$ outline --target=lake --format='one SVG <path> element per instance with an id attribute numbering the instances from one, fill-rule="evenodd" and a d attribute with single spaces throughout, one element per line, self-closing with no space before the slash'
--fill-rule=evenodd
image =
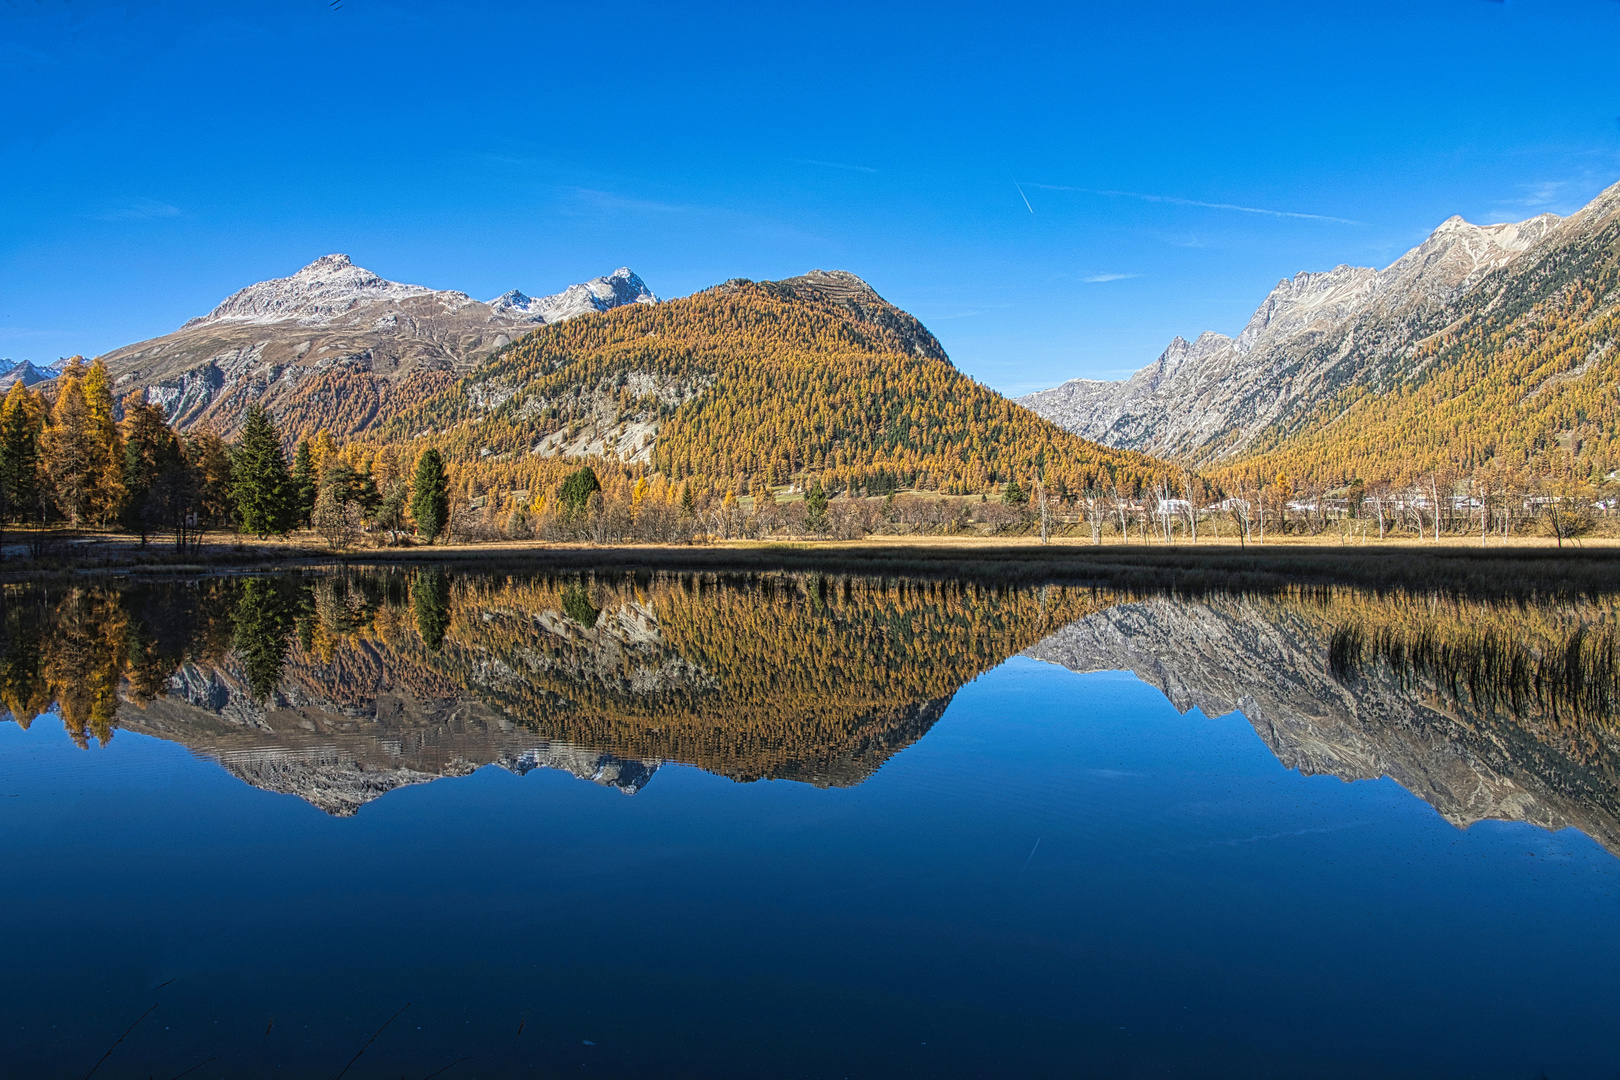
<path id="1" fill-rule="evenodd" d="M 5 1077 L 811 1077 L 1602 1077 L 1620 1073 L 1620 759 L 1613 599 L 1519 605 L 1333 588 L 1193 596 L 793 574 L 502 575 L 422 571 L 6 586 L 0 684 L 0 908 L 5 914 L 0 1052 Z"/>

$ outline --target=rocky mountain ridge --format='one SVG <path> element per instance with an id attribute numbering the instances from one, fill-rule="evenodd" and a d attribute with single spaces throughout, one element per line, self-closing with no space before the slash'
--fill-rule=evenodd
<path id="1" fill-rule="evenodd" d="M 60 367 L 55 365 L 42 367 L 26 360 L 14 361 L 5 359 L 0 361 L 0 392 L 8 391 L 14 383 L 20 382 L 25 386 L 32 386 L 40 382 L 55 378 L 60 372 Z"/>
<path id="2" fill-rule="evenodd" d="M 535 323 L 552 323 L 633 303 L 658 303 L 658 299 L 638 276 L 628 268 L 622 266 L 611 274 L 571 286 L 559 293 L 550 296 L 534 298 L 514 289 L 488 302 L 491 308 L 498 312 L 527 317 Z"/>
<path id="3" fill-rule="evenodd" d="M 1349 385 L 1379 392 L 1418 373 L 1418 345 L 1467 315 L 1533 292 L 1550 271 L 1601 240 L 1620 208 L 1620 183 L 1568 219 L 1546 213 L 1518 223 L 1477 226 L 1455 216 L 1442 223 L 1425 241 L 1382 270 L 1342 265 L 1327 272 L 1302 272 L 1277 284 L 1235 338 L 1209 330 L 1192 342 L 1177 336 L 1159 358 L 1124 381 L 1076 380 L 1020 398 L 1020 403 L 1072 432 L 1108 445 L 1201 463 L 1237 457 L 1258 443 L 1287 434 L 1313 411 Z"/>
<path id="4" fill-rule="evenodd" d="M 352 263 L 347 255 L 331 253 L 288 276 L 247 286 L 170 334 L 117 349 L 102 356 L 119 395 L 140 390 L 182 428 L 207 421 L 228 434 L 253 401 L 263 401 L 294 431 L 326 426 L 340 436 L 356 433 L 403 401 L 417 400 L 443 388 L 493 352 L 542 325 L 626 305 L 658 302 L 638 276 L 626 269 L 535 299 L 515 290 L 486 304 L 460 292 L 391 281 Z"/>

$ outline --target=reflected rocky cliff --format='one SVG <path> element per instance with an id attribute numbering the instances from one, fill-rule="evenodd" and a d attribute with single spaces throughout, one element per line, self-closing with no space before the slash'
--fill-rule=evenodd
<path id="1" fill-rule="evenodd" d="M 1376 596 L 1335 588 L 1266 597 L 1134 598 L 1079 619 L 1025 652 L 1078 672 L 1126 670 L 1159 689 L 1176 708 L 1213 716 L 1239 711 L 1283 764 L 1303 772 L 1356 780 L 1389 776 L 1461 828 L 1483 819 L 1523 821 L 1551 830 L 1573 826 L 1620 854 L 1620 737 L 1616 724 L 1616 605 L 1611 601 L 1534 605 L 1481 603 L 1435 597 Z"/>
<path id="2" fill-rule="evenodd" d="M 505 576 L 421 570 L 91 586 L 9 586 L 5 592 L 0 698 L 21 725 L 53 708 L 79 745 L 108 742 L 119 727 L 184 744 L 256 787 L 296 795 L 332 814 L 349 814 L 391 789 L 497 765 L 520 773 L 550 767 L 633 795 L 667 762 L 687 763 L 735 780 L 788 779 L 825 786 L 856 785 L 933 726 L 961 685 L 1018 653 L 1079 671 L 1126 670 L 1160 689 L 1180 711 L 1241 712 L 1286 766 L 1350 780 L 1390 776 L 1460 827 L 1488 817 L 1579 829 L 1620 852 L 1620 660 L 1615 603 L 1600 598 L 1538 606 L 1326 590 L 1196 598 L 1116 595 L 1075 588 L 989 589 L 952 583 L 793 575 Z"/>

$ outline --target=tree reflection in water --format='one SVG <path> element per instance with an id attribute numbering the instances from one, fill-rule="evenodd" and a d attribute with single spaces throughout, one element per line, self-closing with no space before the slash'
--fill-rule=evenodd
<path id="1" fill-rule="evenodd" d="M 1268 744 L 1294 767 L 1346 776 L 1394 774 L 1457 821 L 1497 813 L 1530 786 L 1548 827 L 1565 820 L 1620 839 L 1617 603 L 1604 597 L 1535 605 L 1319 588 L 1191 599 L 1068 588 L 988 588 L 953 582 L 789 574 L 496 575 L 428 569 L 115 585 L 31 585 L 6 588 L 0 661 L 0 699 L 21 726 L 54 706 L 77 744 L 109 741 L 120 722 L 218 756 L 369 739 L 382 749 L 345 751 L 361 772 L 343 797 L 287 786 L 322 806 L 351 808 L 396 784 L 456 774 L 495 760 L 519 770 L 547 762 L 634 792 L 666 761 L 686 762 L 734 779 L 789 778 L 825 785 L 857 783 L 932 727 L 961 685 L 1020 651 L 1084 671 L 1122 667 L 1163 688 L 1181 708 L 1242 709 Z M 1446 801 L 1477 783 L 1500 794 L 1482 810 Z"/>

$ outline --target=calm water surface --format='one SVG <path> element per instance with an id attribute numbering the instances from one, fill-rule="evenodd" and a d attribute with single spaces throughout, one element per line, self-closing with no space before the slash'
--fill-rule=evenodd
<path id="1" fill-rule="evenodd" d="M 299 1077 L 500 1076 L 1041 1077 L 1616 1077 L 1620 1070 L 1620 835 L 1614 725 L 1589 683 L 1519 696 L 1507 682 L 1458 684 L 1455 659 L 1590 640 L 1613 614 L 1600 602 L 1540 611 L 1343 593 L 1201 600 L 803 577 L 527 578 L 384 574 L 323 578 L 9 590 L 0 689 L 16 723 L 0 724 L 1 1057 L 4 1077 L 83 1077 L 122 1035 L 97 1077 Z"/>

